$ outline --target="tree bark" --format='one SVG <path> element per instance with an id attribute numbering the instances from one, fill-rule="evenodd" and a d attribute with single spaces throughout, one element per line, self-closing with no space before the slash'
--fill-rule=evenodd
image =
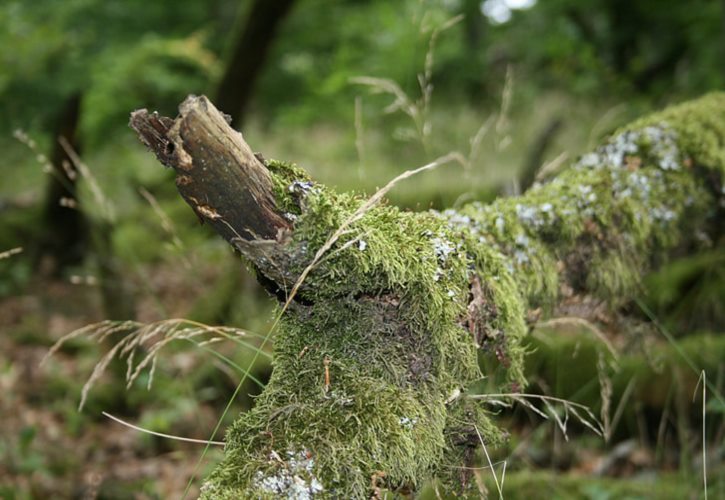
<path id="1" fill-rule="evenodd" d="M 555 117 L 549 121 L 545 128 L 538 135 L 530 147 L 525 164 L 519 177 L 519 187 L 522 192 L 528 190 L 535 181 L 538 173 L 543 165 L 544 156 L 549 148 L 564 125 L 564 120 L 560 117 Z"/>
<path id="2" fill-rule="evenodd" d="M 234 45 L 231 57 L 227 64 L 216 94 L 216 99 L 218 107 L 231 115 L 232 123 L 236 126 L 240 126 L 251 96 L 254 84 L 263 66 L 268 52 L 275 38 L 276 31 L 293 6 L 295 0 L 255 0 L 244 27 Z"/>
<path id="3" fill-rule="evenodd" d="M 189 97 L 174 120 L 140 110 L 133 113 L 130 124 L 164 164 L 173 168 L 180 193 L 202 220 L 209 223 L 251 262 L 262 284 L 282 299 L 335 230 L 354 219 L 300 286 L 297 300 L 285 311 L 275 341 L 274 373 L 252 411 L 242 414 L 227 432 L 226 457 L 202 487 L 204 498 L 290 497 L 367 498 L 383 489 L 410 490 L 436 475 L 447 488 L 464 492 L 472 485 L 465 465 L 481 440 L 493 447 L 505 438 L 487 411 L 464 391 L 483 376 L 478 357 L 491 358 L 486 375 L 512 392 L 524 388 L 522 337 L 527 333 L 527 319 L 560 314 L 587 316 L 618 306 L 638 292 L 638 279 L 673 252 L 690 251 L 721 236 L 725 155 L 725 94 L 719 93 L 672 108 L 631 124 L 544 185 L 537 184 L 521 197 L 501 199 L 489 205 L 473 204 L 456 211 L 410 213 L 385 204 L 370 206 L 359 216 L 364 200 L 314 184 L 299 167 L 281 162 L 260 160 L 205 97 Z"/>
<path id="4" fill-rule="evenodd" d="M 70 204 L 77 201 L 77 183 L 79 175 L 67 153 L 60 143 L 61 137 L 76 151 L 81 150 L 77 134 L 81 102 L 81 94 L 76 94 L 67 99 L 58 117 L 53 135 L 53 144 L 50 156 L 50 160 L 53 170 L 49 179 L 44 202 L 43 213 L 44 235 L 37 253 L 38 259 L 48 255 L 52 260 L 51 273 L 60 274 L 65 268 L 82 263 L 90 244 L 89 239 L 88 222 L 80 209 L 70 208 Z"/>

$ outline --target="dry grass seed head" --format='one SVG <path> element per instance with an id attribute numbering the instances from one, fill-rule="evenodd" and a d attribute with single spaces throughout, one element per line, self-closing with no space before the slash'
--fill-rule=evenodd
<path id="1" fill-rule="evenodd" d="M 82 388 L 79 410 L 84 406 L 90 391 L 106 370 L 114 358 L 126 358 L 126 382 L 127 390 L 136 381 L 145 368 L 149 367 L 149 379 L 146 387 L 150 389 L 157 366 L 158 355 L 162 349 L 175 340 L 194 340 L 196 345 L 204 347 L 227 339 L 246 336 L 247 332 L 238 328 L 209 326 L 183 319 L 171 319 L 147 324 L 131 321 L 105 321 L 83 327 L 64 336 L 55 343 L 41 361 L 41 365 L 60 350 L 63 345 L 74 339 L 85 337 L 100 344 L 109 341 L 112 336 L 121 333 L 126 334 L 115 342 L 96 364 L 90 376 Z M 136 362 L 137 355 L 142 348 L 147 352 L 140 361 Z M 203 338 L 198 342 L 194 339 Z"/>

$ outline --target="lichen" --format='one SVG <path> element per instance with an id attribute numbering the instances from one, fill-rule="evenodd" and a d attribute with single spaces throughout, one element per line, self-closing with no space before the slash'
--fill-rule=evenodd
<path id="1" fill-rule="evenodd" d="M 301 213 L 302 208 L 300 202 L 306 192 L 314 187 L 314 183 L 306 172 L 293 163 L 284 162 L 271 159 L 273 160 L 265 160 L 264 164 L 272 175 L 273 186 L 278 206 L 288 219 L 294 222 Z"/>
<path id="2" fill-rule="evenodd" d="M 657 263 L 682 241 L 691 241 L 694 233 L 705 233 L 713 218 L 713 208 L 718 206 L 718 194 L 722 189 L 725 142 L 725 94 L 713 94 L 696 101 L 677 106 L 639 121 L 616 133 L 594 152 L 586 154 L 549 184 L 535 186 L 522 197 L 499 200 L 488 206 L 473 204 L 459 211 L 444 212 L 454 226 L 465 220 L 464 226 L 508 255 L 509 267 L 531 307 L 554 305 L 560 298 L 560 285 L 568 284 L 578 291 L 593 293 L 616 303 L 630 296 L 643 272 Z"/>
<path id="3" fill-rule="evenodd" d="M 313 270 L 283 318 L 275 343 L 274 373 L 252 410 L 241 415 L 227 432 L 226 457 L 208 479 L 202 494 L 208 498 L 259 498 L 276 497 L 367 498 L 374 488 L 414 488 L 435 475 L 452 490 L 465 487 L 467 479 L 460 469 L 480 437 L 493 447 L 504 438 L 485 410 L 464 395 L 467 387 L 483 377 L 478 362 L 479 355 L 493 359 L 514 389 L 524 385 L 522 339 L 527 330 L 525 319 L 528 308 L 552 309 L 565 289 L 598 295 L 616 304 L 633 293 L 641 274 L 677 246 L 706 230 L 723 187 L 699 171 L 722 173 L 725 168 L 725 118 L 714 119 L 713 107 L 725 112 L 725 98 L 719 94 L 666 111 L 618 132 L 599 149 L 581 158 L 549 184 L 537 185 L 521 197 L 499 200 L 487 206 L 475 203 L 457 211 L 412 213 L 381 203 L 352 224 Z M 313 184 L 304 172 L 293 165 L 268 161 L 280 207 L 295 218 L 290 254 L 307 257 L 295 260 L 289 275 L 299 275 L 332 233 L 363 204 L 363 198 Z"/>

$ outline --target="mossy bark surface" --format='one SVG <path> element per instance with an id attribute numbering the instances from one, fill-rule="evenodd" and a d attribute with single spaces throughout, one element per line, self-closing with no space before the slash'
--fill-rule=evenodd
<path id="1" fill-rule="evenodd" d="M 434 475 L 453 491 L 464 491 L 471 486 L 465 468 L 481 438 L 492 447 L 506 437 L 478 402 L 465 397 L 466 388 L 486 375 L 479 369 L 479 356 L 490 357 L 504 375 L 507 392 L 524 388 L 522 337 L 527 333 L 527 317 L 561 313 L 585 315 L 603 303 L 615 307 L 637 292 L 639 277 L 675 251 L 691 251 L 720 237 L 725 165 L 725 94 L 712 94 L 633 123 L 547 183 L 536 185 L 521 197 L 502 199 L 489 205 L 472 204 L 458 211 L 412 213 L 384 204 L 374 206 L 348 228 L 307 277 L 282 319 L 275 341 L 274 373 L 252 411 L 242 414 L 227 432 L 226 457 L 202 487 L 204 498 L 366 498 L 382 489 L 414 490 Z M 254 163 L 249 155 L 212 155 L 206 140 L 220 145 L 237 144 L 242 135 L 220 125 L 212 134 L 235 136 L 234 142 L 207 136 L 209 127 L 195 127 L 200 115 L 218 113 L 204 98 L 188 98 L 175 121 L 137 112 L 133 126 L 164 163 L 176 169 L 178 188 L 203 220 L 207 220 L 250 261 L 263 285 L 282 299 L 330 236 L 366 202 L 362 197 L 333 191 L 311 181 L 302 170 L 290 164 L 267 160 L 254 166 L 255 175 L 242 177 L 249 169 L 234 162 Z M 262 199 L 262 209 L 234 209 L 236 191 L 243 203 Z M 188 191 L 213 190 L 190 201 Z M 204 209 L 194 204 L 204 198 Z"/>

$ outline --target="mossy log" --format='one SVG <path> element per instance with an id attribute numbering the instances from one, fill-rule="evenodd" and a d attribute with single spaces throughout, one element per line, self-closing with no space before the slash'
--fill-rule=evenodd
<path id="1" fill-rule="evenodd" d="M 284 314 L 275 341 L 274 369 L 270 382 L 252 410 L 241 415 L 226 433 L 226 458 L 207 479 L 202 489 L 204 498 L 290 497 L 365 498 L 384 490 L 414 490 L 431 476 L 453 491 L 471 487 L 467 465 L 481 439 L 493 447 L 505 437 L 479 403 L 465 396 L 466 388 L 483 377 L 478 356 L 491 358 L 510 392 L 524 388 L 522 337 L 528 332 L 527 319 L 538 316 L 599 314 L 604 304 L 614 309 L 638 291 L 638 278 L 674 252 L 693 251 L 720 238 L 725 164 L 725 94 L 719 93 L 668 109 L 627 126 L 545 184 L 536 184 L 522 196 L 448 211 L 407 212 L 383 203 L 371 207 L 347 229 L 308 276 Z M 282 301 L 327 239 L 365 203 L 364 198 L 336 192 L 312 181 L 304 171 L 291 164 L 261 159 L 205 97 L 189 97 L 181 106 L 176 120 L 139 110 L 132 114 L 131 125 L 164 164 L 175 169 L 177 188 L 202 221 L 209 223 L 249 261 L 263 286 Z"/>

